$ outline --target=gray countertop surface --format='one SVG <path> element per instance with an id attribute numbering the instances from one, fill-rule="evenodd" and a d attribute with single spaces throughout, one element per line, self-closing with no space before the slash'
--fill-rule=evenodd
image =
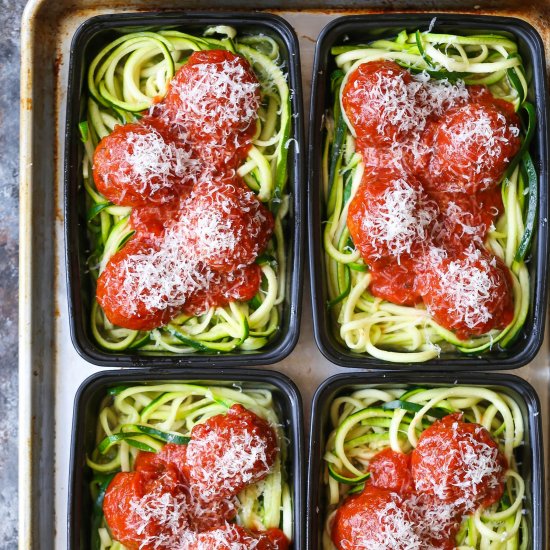
<path id="1" fill-rule="evenodd" d="M 17 415 L 17 368 L 18 256 L 19 223 L 18 219 L 19 191 L 18 174 L 19 114 L 19 39 L 21 16 L 26 0 L 0 0 L 0 328 L 0 506 L 0 549 L 16 549 L 17 539 L 17 428 L 18 424 Z"/>

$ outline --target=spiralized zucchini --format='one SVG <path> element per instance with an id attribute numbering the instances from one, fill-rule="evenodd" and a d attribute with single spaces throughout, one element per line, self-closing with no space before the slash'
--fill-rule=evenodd
<path id="1" fill-rule="evenodd" d="M 499 35 L 481 35 L 465 36 L 401 31 L 395 38 L 377 40 L 366 45 L 335 46 L 332 50 L 337 67 L 330 80 L 335 103 L 326 116 L 323 162 L 323 193 L 326 211 L 324 230 L 325 268 L 327 273 L 329 304 L 341 340 L 350 350 L 390 362 L 424 362 L 439 356 L 441 352 L 457 350 L 467 354 L 476 354 L 494 347 L 506 348 L 512 343 L 524 324 L 529 308 L 529 274 L 525 263 L 534 231 L 538 198 L 537 175 L 528 151 L 535 124 L 534 106 L 527 101 L 528 82 L 516 42 Z M 351 128 L 341 106 L 341 93 L 349 75 L 362 63 L 379 59 L 392 60 L 414 73 L 425 72 L 433 79 L 463 80 L 468 85 L 485 84 L 494 96 L 511 102 L 516 110 L 526 114 L 520 151 L 512 161 L 501 185 L 504 210 L 484 244 L 489 251 L 502 259 L 510 270 L 513 281 L 514 313 L 512 322 L 502 330 L 493 330 L 484 335 L 464 341 L 457 338 L 454 333 L 437 324 L 423 305 L 412 307 L 396 305 L 369 294 L 371 276 L 368 269 L 351 239 L 347 224 L 348 207 L 361 181 L 364 166 L 356 150 Z"/>
<path id="2" fill-rule="evenodd" d="M 87 463 L 94 473 L 91 490 L 94 506 L 92 522 L 92 548 L 116 550 L 121 550 L 125 547 L 111 539 L 103 514 L 102 506 L 104 493 L 114 474 L 120 471 L 132 471 L 138 451 L 159 452 L 167 441 L 185 445 L 194 426 L 216 415 L 223 414 L 234 404 L 239 404 L 268 422 L 276 433 L 279 451 L 277 459 L 268 476 L 263 480 L 246 488 L 237 495 L 238 505 L 237 523 L 246 528 L 257 530 L 280 528 L 291 541 L 293 533 L 291 495 L 285 468 L 287 457 L 287 443 L 271 392 L 263 389 L 243 389 L 238 387 L 206 386 L 184 383 L 164 383 L 150 386 L 141 385 L 112 388 L 100 408 L 96 438 L 97 446 L 87 459 Z"/>
<path id="3" fill-rule="evenodd" d="M 505 475 L 505 492 L 499 502 L 489 508 L 479 508 L 474 515 L 464 518 L 456 540 L 456 546 L 461 550 L 503 550 L 528 548 L 529 536 L 523 505 L 525 494 L 525 482 L 518 470 L 514 451 L 523 444 L 524 426 L 522 414 L 518 405 L 511 397 L 493 390 L 475 386 L 460 386 L 406 389 L 385 386 L 380 388 L 366 387 L 334 399 L 330 407 L 330 433 L 326 441 L 324 460 L 325 497 L 327 502 L 323 540 L 323 550 L 335 550 L 330 534 L 335 511 L 349 493 L 361 490 L 363 483 L 338 482 L 339 475 L 364 477 L 373 456 L 383 449 L 390 447 L 397 452 L 409 452 L 416 447 L 420 434 L 437 419 L 430 414 L 434 408 L 449 414 L 460 412 L 464 414 L 464 420 L 482 425 L 488 430 L 507 460 L 509 468 Z M 417 411 L 394 406 L 396 400 L 406 401 L 409 408 Z"/>
<path id="4" fill-rule="evenodd" d="M 167 326 L 151 331 L 136 331 L 114 326 L 94 299 L 91 311 L 91 328 L 97 343 L 107 350 L 119 352 L 125 350 L 185 354 L 200 351 L 226 352 L 234 350 L 257 350 L 265 346 L 278 330 L 285 293 L 286 262 L 283 223 L 289 209 L 289 198 L 286 191 L 288 150 L 291 140 L 291 108 L 290 93 L 277 42 L 268 36 L 238 36 L 234 28 L 221 26 L 207 29 L 202 37 L 189 35 L 175 30 L 145 31 L 125 34 L 103 48 L 89 66 L 87 78 L 87 95 L 83 120 L 79 126 L 85 150 L 82 166 L 90 244 L 89 268 L 94 284 L 112 256 L 130 239 L 134 232 L 129 223 L 131 208 L 113 205 L 96 190 L 92 175 L 92 158 L 98 142 L 112 131 L 116 125 L 135 121 L 160 98 L 164 97 L 171 79 L 194 50 L 226 49 L 244 56 L 250 63 L 260 83 L 262 103 L 258 115 L 257 129 L 247 159 L 237 172 L 275 216 L 274 234 L 264 253 L 257 261 L 262 267 L 261 291 L 248 303 L 233 303 L 223 308 L 212 308 L 201 316 L 180 315 Z M 223 35 L 222 39 L 213 38 L 212 35 Z"/>

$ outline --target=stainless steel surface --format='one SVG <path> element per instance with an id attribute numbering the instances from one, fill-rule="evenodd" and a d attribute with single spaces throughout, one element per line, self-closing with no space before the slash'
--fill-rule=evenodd
<path id="1" fill-rule="evenodd" d="M 70 436 L 74 394 L 82 380 L 99 369 L 86 363 L 76 354 L 69 337 L 65 280 L 62 199 L 63 150 L 67 71 L 71 38 L 78 25 L 88 17 L 101 13 L 159 7 L 180 8 L 206 5 L 205 1 L 179 2 L 134 0 L 100 3 L 87 0 L 31 0 L 25 11 L 22 38 L 21 125 L 20 185 L 21 189 L 20 257 L 20 421 L 20 482 L 20 525 L 19 548 L 66 549 L 66 515 Z M 312 393 L 324 379 L 337 372 L 346 372 L 327 362 L 318 351 L 313 340 L 308 278 L 306 279 L 301 337 L 296 350 L 285 360 L 271 368 L 291 376 L 299 386 L 304 398 L 307 420 Z M 462 2 L 457 1 L 391 2 L 368 3 L 379 11 L 390 6 L 403 9 L 416 5 L 435 10 L 468 6 L 477 13 L 492 12 L 496 6 L 507 7 L 497 13 L 523 16 L 538 28 L 548 48 L 550 44 L 550 6 L 545 2 L 522 6 L 521 0 Z M 329 9 L 342 3 L 324 3 L 324 10 L 308 12 L 277 11 L 293 24 L 300 39 L 305 100 L 308 106 L 314 43 L 319 32 L 329 20 L 343 12 Z M 531 382 L 537 389 L 543 405 L 544 431 L 548 434 L 548 392 L 550 373 L 550 342 L 548 338 L 533 364 L 515 372 Z M 240 2 L 239 6 L 293 8 L 297 2 Z M 230 8 L 235 2 L 214 0 L 207 5 Z M 310 8 L 319 7 L 319 2 L 305 0 L 299 5 Z M 364 6 L 365 2 L 348 2 L 348 6 Z M 545 443 L 548 457 L 548 437 Z"/>

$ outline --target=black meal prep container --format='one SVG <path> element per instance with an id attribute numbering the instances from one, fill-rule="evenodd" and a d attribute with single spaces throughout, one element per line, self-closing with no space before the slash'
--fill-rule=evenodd
<path id="1" fill-rule="evenodd" d="M 90 18 L 79 27 L 72 40 L 68 83 L 64 177 L 65 234 L 69 315 L 72 341 L 81 357 L 96 365 L 108 367 L 155 366 L 163 367 L 180 366 L 244 366 L 252 360 L 257 364 L 270 364 L 280 361 L 290 353 L 297 343 L 300 326 L 305 228 L 305 153 L 301 76 L 298 40 L 293 28 L 282 18 L 268 13 L 227 12 L 189 13 L 182 11 L 101 15 Z M 239 33 L 268 35 L 278 43 L 288 77 L 292 104 L 291 133 L 296 146 L 290 145 L 288 162 L 289 172 L 288 190 L 291 197 L 289 213 L 286 220 L 285 235 L 287 245 L 286 296 L 279 329 L 274 338 L 261 350 L 248 352 L 238 351 L 223 354 L 199 352 L 187 355 L 178 355 L 165 352 L 153 356 L 125 351 L 118 353 L 102 349 L 94 340 L 89 321 L 92 302 L 95 298 L 86 264 L 87 232 L 81 171 L 82 147 L 78 126 L 80 119 L 87 68 L 92 59 L 106 43 L 118 36 L 115 31 L 122 28 L 126 31 L 146 27 L 156 29 L 168 27 L 200 36 L 206 28 L 213 25 L 229 25 L 235 27 Z"/>
<path id="2" fill-rule="evenodd" d="M 475 373 L 438 374 L 434 373 L 401 373 L 393 372 L 384 374 L 352 372 L 353 373 L 335 375 L 324 382 L 315 393 L 312 406 L 312 422 L 309 446 L 307 546 L 308 550 L 321 550 L 326 506 L 323 477 L 323 457 L 326 439 L 329 433 L 329 408 L 335 398 L 366 386 L 376 386 L 382 389 L 386 386 L 415 386 L 430 387 L 460 385 L 473 385 L 501 392 L 513 398 L 521 409 L 525 427 L 524 445 L 517 449 L 516 454 L 520 472 L 526 483 L 526 495 L 524 503 L 530 536 L 529 550 L 544 550 L 546 542 L 545 481 L 541 411 L 539 399 L 533 387 L 523 379 L 513 375 L 494 373 L 481 374 Z"/>
<path id="3" fill-rule="evenodd" d="M 285 434 L 289 442 L 289 449 L 286 470 L 289 475 L 293 504 L 294 539 L 291 546 L 292 550 L 305 550 L 306 528 L 304 519 L 306 514 L 306 481 L 302 400 L 296 385 L 284 375 L 268 370 L 241 369 L 228 371 L 196 369 L 191 368 L 184 371 L 176 369 L 131 369 L 123 371 L 105 371 L 91 376 L 82 383 L 75 398 L 72 433 L 68 502 L 68 550 L 91 550 L 91 521 L 92 501 L 88 487 L 92 477 L 91 470 L 86 464 L 86 456 L 92 452 L 95 444 L 99 407 L 109 388 L 122 385 L 149 385 L 168 382 L 191 382 L 203 385 L 219 386 L 237 384 L 243 388 L 259 388 L 273 391 L 275 404 L 284 426 Z"/>
<path id="4" fill-rule="evenodd" d="M 530 254 L 529 270 L 531 282 L 530 306 L 526 322 L 515 342 L 506 350 L 492 350 L 478 356 L 468 356 L 457 351 L 443 354 L 440 358 L 416 365 L 417 369 L 427 370 L 508 369 L 518 368 L 530 362 L 535 356 L 543 342 L 547 295 L 548 227 L 548 124 L 548 99 L 544 47 L 538 32 L 526 22 L 516 18 L 454 14 L 410 14 L 350 16 L 338 18 L 324 28 L 317 41 L 313 73 L 310 118 L 308 197 L 310 264 L 315 337 L 318 346 L 325 357 L 342 367 L 401 370 L 412 365 L 405 363 L 395 364 L 349 350 L 339 338 L 336 323 L 327 307 L 327 284 L 323 260 L 324 254 L 322 237 L 324 214 L 322 194 L 322 168 L 323 116 L 331 104 L 330 75 L 336 67 L 330 51 L 334 45 L 363 43 L 376 39 L 394 36 L 402 29 L 427 31 L 433 21 L 433 32 L 461 34 L 498 33 L 512 37 L 518 42 L 519 50 L 527 70 L 532 75 L 529 99 L 536 106 L 537 124 L 530 150 L 539 176 L 539 205 L 537 230 Z"/>

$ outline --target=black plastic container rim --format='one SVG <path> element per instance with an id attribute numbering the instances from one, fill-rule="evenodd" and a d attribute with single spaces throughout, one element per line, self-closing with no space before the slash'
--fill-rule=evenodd
<path id="1" fill-rule="evenodd" d="M 68 550 L 80 549 L 89 547 L 89 542 L 80 540 L 80 535 L 76 528 L 76 520 L 82 512 L 76 501 L 76 497 L 89 498 L 83 483 L 84 469 L 77 467 L 77 461 L 85 456 L 83 425 L 85 420 L 82 402 L 89 392 L 112 385 L 118 385 L 128 382 L 137 384 L 158 381 L 194 381 L 215 386 L 217 382 L 254 383 L 271 385 L 280 390 L 282 398 L 287 401 L 291 414 L 290 418 L 282 418 L 290 441 L 290 462 L 294 468 L 292 475 L 293 498 L 292 502 L 293 512 L 293 537 L 292 546 L 293 550 L 302 550 L 306 548 L 306 526 L 303 520 L 306 514 L 306 491 L 305 450 L 303 420 L 303 407 L 301 395 L 295 383 L 289 378 L 281 373 L 269 370 L 251 369 L 233 369 L 229 370 L 217 369 L 208 370 L 191 368 L 184 371 L 176 369 L 142 369 L 112 370 L 95 373 L 82 382 L 75 395 L 72 428 L 67 510 L 68 514 L 67 540 Z"/>
<path id="2" fill-rule="evenodd" d="M 414 370 L 433 371 L 443 368 L 447 371 L 456 371 L 477 368 L 481 370 L 504 370 L 522 367 L 534 359 L 544 340 L 547 299 L 549 249 L 548 244 L 548 217 L 549 144 L 550 132 L 546 122 L 550 116 L 543 42 L 535 28 L 523 20 L 509 17 L 436 13 L 408 13 L 404 14 L 375 14 L 340 17 L 327 24 L 320 33 L 315 50 L 309 123 L 308 178 L 309 259 L 315 340 L 320 351 L 327 359 L 341 367 L 407 371 Z M 327 42 L 336 31 L 346 32 L 352 27 L 356 32 L 363 31 L 365 35 L 374 28 L 394 27 L 398 29 L 416 27 L 427 28 L 433 21 L 436 29 L 440 26 L 493 30 L 510 33 L 519 38 L 523 39 L 530 51 L 533 68 L 533 81 L 536 97 L 537 123 L 535 136 L 537 153 L 539 158 L 539 201 L 538 222 L 532 254 L 532 262 L 536 263 L 536 281 L 531 280 L 531 306 L 527 320 L 533 319 L 533 326 L 524 343 L 516 353 L 504 358 L 502 352 L 477 356 L 470 356 L 457 352 L 457 358 L 445 356 L 422 363 L 392 363 L 345 349 L 344 343 L 335 343 L 331 313 L 326 309 L 324 298 L 325 269 L 319 259 L 325 256 L 322 244 L 319 152 L 321 143 L 320 122 L 326 103 L 323 92 L 319 93 L 319 79 L 324 83 L 327 77 L 324 57 L 332 44 Z M 525 325 L 520 333 L 526 334 Z"/>
<path id="3" fill-rule="evenodd" d="M 390 372 L 384 374 L 380 373 L 352 372 L 333 376 L 324 381 L 315 392 L 312 403 L 312 424 L 309 444 L 307 524 L 307 550 L 317 550 L 321 547 L 317 537 L 312 531 L 319 528 L 316 523 L 318 519 L 317 515 L 321 509 L 319 499 L 320 479 L 323 451 L 320 447 L 324 427 L 321 420 L 326 398 L 343 388 L 356 386 L 411 385 L 425 384 L 430 385 L 476 385 L 484 387 L 501 387 L 517 392 L 524 401 L 528 414 L 524 419 L 525 429 L 529 433 L 531 454 L 530 466 L 532 471 L 531 492 L 533 499 L 531 510 L 533 520 L 532 539 L 529 548 L 533 550 L 545 550 L 546 540 L 545 482 L 542 422 L 540 402 L 536 391 L 525 379 L 510 374 L 465 372 L 448 374 L 438 373 Z"/>
<path id="4" fill-rule="evenodd" d="M 79 355 L 92 364 L 102 367 L 156 367 L 194 366 L 231 367 L 247 366 L 251 360 L 258 364 L 273 364 L 287 357 L 295 347 L 299 336 L 303 288 L 305 233 L 305 166 L 304 114 L 302 96 L 300 53 L 296 33 L 289 23 L 277 15 L 261 12 L 188 12 L 182 11 L 113 14 L 94 16 L 82 23 L 73 36 L 69 68 L 65 138 L 64 179 L 65 246 L 66 276 L 71 339 Z M 146 24 L 154 25 L 203 26 L 218 25 L 257 26 L 278 35 L 288 51 L 286 66 L 291 92 L 292 110 L 297 116 L 292 117 L 292 130 L 296 143 L 296 155 L 288 159 L 289 179 L 292 185 L 289 190 L 295 216 L 287 218 L 289 230 L 294 237 L 292 254 L 287 257 L 289 278 L 287 298 L 283 307 L 283 316 L 288 318 L 288 330 L 281 327 L 273 342 L 267 344 L 268 350 L 244 351 L 225 353 L 198 353 L 183 355 L 165 353 L 161 355 L 119 353 L 104 351 L 92 340 L 84 325 L 90 321 L 83 314 L 84 307 L 81 295 L 81 262 L 78 241 L 82 228 L 77 209 L 76 182 L 79 168 L 77 146 L 81 139 L 78 135 L 79 107 L 81 96 L 79 76 L 85 64 L 82 53 L 83 44 L 96 32 L 128 26 L 137 26 Z"/>

